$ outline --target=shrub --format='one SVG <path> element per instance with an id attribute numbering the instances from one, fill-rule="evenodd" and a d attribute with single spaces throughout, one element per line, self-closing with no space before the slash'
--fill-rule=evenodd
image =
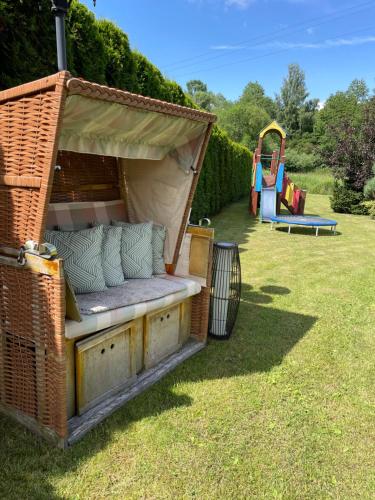
<path id="1" fill-rule="evenodd" d="M 312 153 L 300 152 L 292 148 L 288 148 L 286 151 L 286 170 L 290 172 L 296 172 L 311 171 L 320 166 L 320 160 L 318 156 Z"/>
<path id="2" fill-rule="evenodd" d="M 105 46 L 106 42 L 101 33 L 98 24 L 93 13 L 89 11 L 86 7 L 75 0 L 70 7 L 67 19 L 67 43 L 69 44 L 68 61 L 72 73 L 88 80 L 103 84 L 107 82 L 105 75 L 107 62 L 107 58 Z M 50 48 L 52 53 L 54 53 L 53 44 Z"/>
<path id="3" fill-rule="evenodd" d="M 375 176 L 368 181 L 367 182 L 364 187 L 364 197 L 369 200 L 375 200 Z"/>
<path id="4" fill-rule="evenodd" d="M 368 215 L 373 219 L 375 219 L 375 200 L 371 200 L 367 201 L 365 201 L 361 204 L 366 208 Z"/>
<path id="5" fill-rule="evenodd" d="M 105 75 L 106 83 L 110 86 L 125 89 L 131 92 L 138 92 L 137 80 L 135 62 L 131 52 L 127 35 L 118 27 L 110 21 L 104 19 L 96 22 L 101 36 L 105 42 L 104 45 L 106 58 Z"/>
<path id="6" fill-rule="evenodd" d="M 372 171 L 374 175 L 374 177 L 368 180 L 365 185 L 364 188 L 364 197 L 369 200 L 375 200 L 375 162 L 372 167 Z"/>
<path id="7" fill-rule="evenodd" d="M 363 194 L 360 192 L 353 191 L 343 184 L 336 182 L 333 189 L 333 193 L 331 199 L 331 206 L 334 211 L 340 213 L 349 213 L 363 214 L 364 209 L 359 206 L 363 200 Z"/>

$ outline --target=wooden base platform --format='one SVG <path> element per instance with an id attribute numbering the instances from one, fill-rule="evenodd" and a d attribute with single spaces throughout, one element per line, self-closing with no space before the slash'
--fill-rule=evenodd
<path id="1" fill-rule="evenodd" d="M 127 402 L 141 393 L 158 381 L 184 361 L 205 347 L 205 343 L 199 342 L 193 339 L 189 339 L 189 341 L 177 352 L 171 355 L 152 368 L 146 370 L 139 375 L 136 381 L 133 385 L 127 387 L 117 394 L 110 397 L 82 415 L 73 417 L 69 421 L 69 436 L 65 443 L 65 446 L 70 446 L 80 439 L 88 432 L 115 411 L 121 407 Z"/>

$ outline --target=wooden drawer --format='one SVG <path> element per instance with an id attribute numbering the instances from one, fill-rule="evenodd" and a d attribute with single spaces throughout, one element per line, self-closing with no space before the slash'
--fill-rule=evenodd
<path id="1" fill-rule="evenodd" d="M 136 376 L 135 345 L 135 326 L 133 321 L 104 331 L 76 343 L 75 348 L 76 374 L 77 409 L 79 416 L 86 411 L 135 380 Z"/>
<path id="2" fill-rule="evenodd" d="M 145 320 L 144 337 L 144 364 L 146 369 L 155 365 L 163 359 L 177 350 L 181 347 L 180 338 L 180 304 L 178 304 L 151 314 L 146 316 Z"/>

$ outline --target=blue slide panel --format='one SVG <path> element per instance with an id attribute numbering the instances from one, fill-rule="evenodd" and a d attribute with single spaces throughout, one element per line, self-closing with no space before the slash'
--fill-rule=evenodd
<path id="1" fill-rule="evenodd" d="M 255 191 L 257 192 L 261 192 L 262 188 L 262 178 L 263 180 L 262 173 L 262 165 L 259 161 L 259 163 L 257 163 L 256 172 Z"/>
<path id="2" fill-rule="evenodd" d="M 285 168 L 283 163 L 282 162 L 279 166 L 279 167 L 276 180 L 276 190 L 279 194 L 280 193 L 282 192 L 283 184 L 284 172 Z"/>

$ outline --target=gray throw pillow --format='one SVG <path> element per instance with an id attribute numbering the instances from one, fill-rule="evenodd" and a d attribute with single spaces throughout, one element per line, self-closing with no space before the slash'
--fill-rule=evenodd
<path id="1" fill-rule="evenodd" d="M 45 231 L 45 237 L 46 241 L 52 244 L 57 248 L 58 254 L 64 261 L 64 268 L 76 293 L 86 293 L 103 291 L 107 288 L 105 282 L 102 265 L 102 256 L 103 226 L 75 231 Z"/>
<path id="2" fill-rule="evenodd" d="M 152 241 L 152 222 L 134 224 L 118 221 L 112 221 L 113 226 L 118 226 L 122 228 L 121 257 L 123 273 L 125 278 L 151 278 L 153 270 Z"/>
<path id="3" fill-rule="evenodd" d="M 102 226 L 103 230 L 102 257 L 102 266 L 106 285 L 110 287 L 114 286 L 118 286 L 124 283 L 124 276 L 122 268 L 121 256 L 120 252 L 121 250 L 122 228 L 108 225 L 97 225 L 96 227 Z"/>
<path id="4" fill-rule="evenodd" d="M 152 241 L 153 263 L 153 274 L 157 275 L 166 273 L 165 267 L 164 258 L 164 246 L 166 235 L 166 230 L 165 226 L 154 223 L 152 229 Z"/>

